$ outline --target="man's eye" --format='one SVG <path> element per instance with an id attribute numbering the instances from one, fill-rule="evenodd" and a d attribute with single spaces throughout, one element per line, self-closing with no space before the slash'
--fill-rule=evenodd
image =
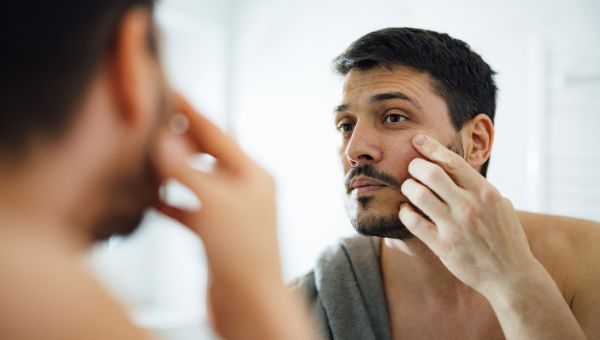
<path id="1" fill-rule="evenodd" d="M 353 124 L 349 123 L 341 123 L 337 125 L 337 129 L 340 133 L 344 134 L 352 131 L 353 127 Z"/>
<path id="2" fill-rule="evenodd" d="M 384 123 L 396 123 L 406 121 L 408 118 L 400 114 L 388 114 L 384 119 Z"/>

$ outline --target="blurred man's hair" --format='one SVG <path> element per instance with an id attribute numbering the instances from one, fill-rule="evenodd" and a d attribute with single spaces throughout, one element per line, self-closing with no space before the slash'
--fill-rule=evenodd
<path id="1" fill-rule="evenodd" d="M 124 14 L 134 6 L 142 6 L 152 12 L 154 0 L 36 0 L 30 1 L 10 1 L 3 4 L 0 16 L 0 154 L 18 156 L 24 152 L 32 139 L 36 137 L 52 137 L 60 134 L 67 128 L 77 106 L 104 58 L 111 53 L 118 25 Z M 153 37 L 149 36 L 149 47 L 155 49 Z"/>
<path id="2" fill-rule="evenodd" d="M 406 66 L 422 72 L 426 72 L 431 78 L 436 91 L 446 102 L 453 127 L 458 131 L 470 120 L 480 113 L 484 113 L 494 120 L 497 90 L 493 77 L 495 73 L 488 64 L 465 43 L 446 34 L 426 30 L 411 28 L 386 28 L 368 34 L 360 38 L 349 46 L 344 52 L 333 61 L 334 69 L 343 76 L 353 69 L 366 70 L 381 66 L 389 68 L 398 65 Z M 480 171 L 485 177 L 489 163 L 489 159 L 482 167 Z"/>

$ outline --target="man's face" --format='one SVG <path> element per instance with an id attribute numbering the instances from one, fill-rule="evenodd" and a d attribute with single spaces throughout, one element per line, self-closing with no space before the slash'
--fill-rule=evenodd
<path id="1" fill-rule="evenodd" d="M 446 103 L 434 90 L 430 77 L 425 73 L 418 72 L 408 67 L 397 66 L 390 69 L 380 67 L 364 71 L 355 69 L 351 70 L 345 78 L 342 102 L 335 110 L 335 123 L 341 137 L 340 156 L 346 178 L 347 209 L 354 227 L 358 232 L 368 235 L 404 239 L 412 236 L 408 230 L 402 225 L 398 217 L 400 205 L 409 202 L 400 191 L 401 184 L 409 177 L 408 164 L 419 155 L 412 145 L 412 138 L 418 134 L 426 134 L 438 140 L 460 154 L 462 147 L 462 140 L 451 124 Z"/>
<path id="2" fill-rule="evenodd" d="M 114 235 L 128 235 L 137 229 L 146 210 L 155 204 L 158 200 L 161 181 L 151 160 L 151 154 L 157 138 L 161 130 L 166 128 L 170 114 L 170 92 L 163 69 L 156 54 L 148 48 L 145 41 L 138 46 L 139 61 L 131 62 L 144 66 L 137 69 L 138 85 L 129 99 L 139 104 L 132 114 L 137 117 L 138 123 L 127 129 L 126 136 L 121 146 L 117 147 L 118 160 L 114 163 L 102 192 L 102 196 L 105 202 L 92 226 L 92 237 L 96 240 L 102 240 Z"/>
<path id="3" fill-rule="evenodd" d="M 131 150 L 127 152 L 129 160 L 124 160 L 121 165 L 115 169 L 105 188 L 104 195 L 106 206 L 102 213 L 92 227 L 93 239 L 98 240 L 103 240 L 115 235 L 128 235 L 134 232 L 139 226 L 145 212 L 158 201 L 161 182 L 151 159 L 152 148 L 160 130 L 165 126 L 165 119 L 168 118 L 167 85 L 160 82 L 157 86 L 157 94 L 152 112 L 149 112 L 151 121 L 141 140 L 140 144 L 132 146 Z"/>

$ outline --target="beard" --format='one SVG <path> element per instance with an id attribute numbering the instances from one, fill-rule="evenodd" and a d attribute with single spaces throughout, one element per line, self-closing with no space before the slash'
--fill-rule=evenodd
<path id="1" fill-rule="evenodd" d="M 405 239 L 413 237 L 413 235 L 400 220 L 397 215 L 361 217 L 361 211 L 368 211 L 369 207 L 372 203 L 374 196 L 361 196 L 357 198 L 358 208 L 357 212 L 351 219 L 351 223 L 354 229 L 359 233 L 365 236 L 373 236 L 386 238 Z M 392 176 L 377 169 L 372 164 L 366 164 L 351 169 L 346 177 L 345 185 L 347 194 L 350 194 L 352 190 L 351 182 L 354 177 L 361 175 L 375 179 L 387 185 L 394 190 L 400 192 L 401 184 Z"/>
<path id="2" fill-rule="evenodd" d="M 149 151 L 143 155 L 143 160 L 137 170 L 129 174 L 123 175 L 114 179 L 111 184 L 107 187 L 110 198 L 110 205 L 104 214 L 97 219 L 92 227 L 92 239 L 96 241 L 102 241 L 108 239 L 113 236 L 128 236 L 135 232 L 139 227 L 148 208 L 154 205 L 158 202 L 159 196 L 160 180 L 155 172 L 149 157 Z"/>
<path id="3" fill-rule="evenodd" d="M 401 222 L 397 213 L 385 216 L 367 216 L 361 217 L 360 211 L 367 211 L 373 202 L 374 196 L 362 196 L 357 198 L 359 209 L 351 219 L 351 223 L 354 229 L 361 235 L 404 240 L 413 238 L 414 234 Z M 351 169 L 346 177 L 345 184 L 347 193 L 350 194 L 351 190 L 351 182 L 353 178 L 359 175 L 370 177 L 388 185 L 392 189 L 400 191 L 401 184 L 391 175 L 377 169 L 370 163 Z M 459 133 L 457 133 L 455 139 L 446 147 L 460 156 L 464 158 L 464 150 L 462 144 L 462 139 Z M 416 211 L 428 219 L 426 215 L 420 211 L 417 207 L 413 206 Z"/>
<path id="4" fill-rule="evenodd" d="M 412 238 L 414 236 L 399 219 L 397 215 L 391 215 L 393 216 L 388 216 L 356 218 L 357 217 L 351 219 L 351 223 L 355 230 L 362 235 L 367 236 L 374 236 L 384 238 L 390 238 L 403 240 Z"/>

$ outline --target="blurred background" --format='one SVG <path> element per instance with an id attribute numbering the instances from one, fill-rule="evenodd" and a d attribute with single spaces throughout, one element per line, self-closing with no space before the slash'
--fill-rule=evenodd
<path id="1" fill-rule="evenodd" d="M 600 44 L 600 2 L 596 0 L 514 0 L 492 1 L 460 0 L 317 0 L 163 0 L 158 3 L 157 18 L 162 34 L 163 57 L 167 72 L 173 84 L 207 115 L 236 137 L 247 152 L 273 174 L 278 184 L 280 242 L 286 281 L 309 271 L 320 251 L 339 238 L 353 233 L 343 208 L 342 174 L 336 154 L 337 140 L 331 113 L 340 98 L 342 79 L 331 71 L 330 61 L 355 40 L 368 32 L 389 26 L 409 26 L 445 32 L 470 44 L 498 73 L 496 78 L 499 91 L 495 143 L 488 178 L 518 209 L 568 215 L 600 220 Z M 206 272 L 201 242 L 185 229 L 150 212 L 143 226 L 132 238 L 116 238 L 99 247 L 92 258 L 98 275 L 129 309 L 137 323 L 154 331 L 158 339 L 184 339 L 210 337 L 198 330 L 206 328 L 205 293 Z M 185 192 L 174 187 L 174 195 L 185 201 Z"/>

